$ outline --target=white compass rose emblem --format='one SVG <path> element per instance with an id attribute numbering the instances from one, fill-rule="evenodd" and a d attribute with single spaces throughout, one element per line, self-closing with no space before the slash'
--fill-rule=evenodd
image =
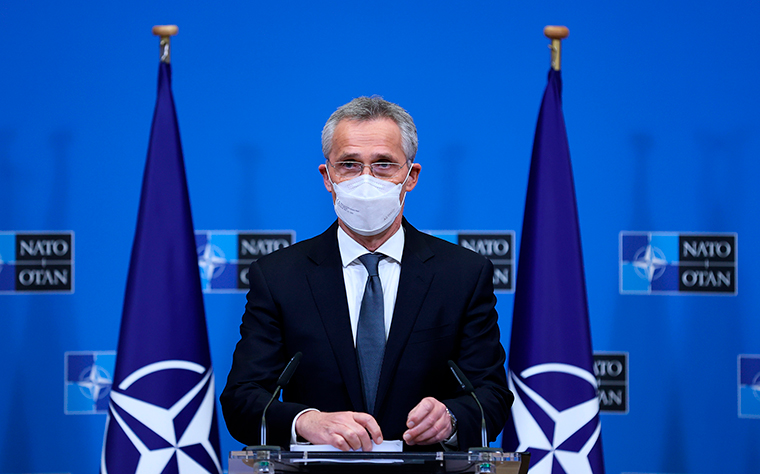
<path id="1" fill-rule="evenodd" d="M 109 374 L 105 369 L 97 365 L 93 364 L 83 370 L 77 383 L 82 394 L 89 399 L 96 401 L 105 398 L 108 394 L 112 382 Z"/>
<path id="2" fill-rule="evenodd" d="M 576 366 L 560 363 L 548 363 L 534 366 L 522 371 L 519 376 L 510 370 L 508 380 L 509 388 L 515 396 L 512 413 L 519 443 L 517 451 L 524 451 L 530 448 L 548 453 L 534 463 L 530 470 L 530 474 L 551 474 L 555 458 L 566 473 L 577 474 L 594 474 L 588 456 L 600 437 L 601 426 L 598 420 L 599 406 L 598 398 L 594 396 L 573 406 L 561 410 L 556 408 L 543 396 L 528 386 L 528 379 L 535 375 L 556 373 L 574 376 L 580 388 L 587 384 L 594 388 L 588 392 L 596 394 L 597 382 L 593 374 Z M 596 425 L 593 431 L 578 450 L 566 449 L 563 444 L 596 417 Z M 553 424 L 553 429 L 546 431 L 540 426 L 538 419 L 543 421 L 548 417 Z M 529 409 L 526 403 L 529 399 L 537 408 Z M 547 432 L 552 433 L 550 440 Z M 537 412 L 531 414 L 531 409 Z"/>
<path id="3" fill-rule="evenodd" d="M 648 245 L 638 250 L 635 255 L 632 263 L 636 273 L 641 277 L 651 282 L 659 277 L 665 272 L 668 262 L 663 251 L 660 249 L 651 245 Z"/>
<path id="4" fill-rule="evenodd" d="M 209 281 L 220 275 L 228 262 L 223 251 L 216 245 L 207 242 L 204 246 L 197 248 L 199 266 L 202 278 Z"/>
<path id="5" fill-rule="evenodd" d="M 134 474 L 161 474 L 175 456 L 180 474 L 221 474 L 220 461 L 210 439 L 213 425 L 214 403 L 215 399 L 213 371 L 193 362 L 178 360 L 170 360 L 150 364 L 137 370 L 124 379 L 117 387 L 112 387 L 108 419 L 106 425 L 106 438 L 111 423 L 115 422 L 140 456 Z M 171 369 L 191 371 L 202 376 L 200 380 L 177 400 L 172 406 L 165 408 L 125 394 L 132 384 L 149 375 L 162 371 Z M 174 421 L 198 396 L 203 397 L 186 428 L 180 432 Z M 149 448 L 137 433 L 144 432 L 149 429 L 152 437 L 159 436 L 167 447 Z M 210 471 L 196 459 L 198 445 L 202 448 L 215 465 L 216 471 Z M 106 463 L 106 441 L 101 459 L 101 474 L 108 474 Z M 125 412 L 129 417 L 120 416 L 121 411 Z"/>

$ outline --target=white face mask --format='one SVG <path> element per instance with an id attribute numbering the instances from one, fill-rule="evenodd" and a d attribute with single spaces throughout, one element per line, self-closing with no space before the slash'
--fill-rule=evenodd
<path id="1" fill-rule="evenodd" d="M 337 215 L 348 227 L 359 235 L 368 236 L 376 235 L 387 229 L 393 222 L 399 213 L 403 204 L 400 199 L 401 193 L 411 170 L 411 166 L 403 183 L 397 184 L 376 178 L 368 174 L 361 175 L 344 182 L 335 184 L 330 177 L 335 196 L 334 208 Z"/>

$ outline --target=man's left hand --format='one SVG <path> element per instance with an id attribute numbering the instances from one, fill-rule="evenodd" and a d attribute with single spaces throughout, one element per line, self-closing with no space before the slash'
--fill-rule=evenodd
<path id="1" fill-rule="evenodd" d="M 453 434 L 451 420 L 443 403 L 432 397 L 426 397 L 416 406 L 410 412 L 407 419 L 407 427 L 409 428 L 402 436 L 407 445 L 428 445 L 437 443 L 446 440 Z"/>

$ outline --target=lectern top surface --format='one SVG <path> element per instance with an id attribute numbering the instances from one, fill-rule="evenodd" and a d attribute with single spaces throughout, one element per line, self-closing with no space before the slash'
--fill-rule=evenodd
<path id="1" fill-rule="evenodd" d="M 229 474 L 267 474 L 290 473 L 315 474 L 444 474 L 467 473 L 494 474 L 521 474 L 522 453 L 503 452 L 498 450 L 486 450 L 466 452 L 430 452 L 424 453 L 412 452 L 408 453 L 400 452 L 306 452 L 282 451 L 276 450 L 232 451 L 229 457 Z"/>

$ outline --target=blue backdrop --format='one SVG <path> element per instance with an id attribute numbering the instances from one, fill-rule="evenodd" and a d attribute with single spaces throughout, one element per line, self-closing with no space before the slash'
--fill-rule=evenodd
<path id="1" fill-rule="evenodd" d="M 154 24 L 177 23 L 181 29 L 172 46 L 173 82 L 196 229 L 294 230 L 298 241 L 322 231 L 335 217 L 316 167 L 322 162 L 319 139 L 324 121 L 336 107 L 359 95 L 378 94 L 407 108 L 418 123 L 422 180 L 407 200 L 406 216 L 417 228 L 448 230 L 516 230 L 518 247 L 536 117 L 550 62 L 542 27 L 561 23 L 570 27 L 563 54 L 564 108 L 576 183 L 594 350 L 629 354 L 628 413 L 601 415 L 606 472 L 706 473 L 711 472 L 755 473 L 760 462 L 760 410 L 752 355 L 760 354 L 760 285 L 752 269 L 760 264 L 757 179 L 760 142 L 755 124 L 760 98 L 754 27 L 760 8 L 757 1 L 608 3 L 524 2 L 229 2 L 211 7 L 179 2 L 4 2 L 0 21 L 0 91 L 0 250 L 11 236 L 31 232 L 74 232 L 74 293 L 0 293 L 0 354 L 5 368 L 0 396 L 0 473 L 94 472 L 99 465 L 105 417 L 92 407 L 75 406 L 77 371 L 88 366 L 80 357 L 98 359 L 107 367 L 115 350 L 157 81 L 158 40 L 149 33 Z M 736 296 L 620 294 L 620 232 L 736 233 L 739 276 Z M 244 293 L 205 294 L 212 357 L 219 391 L 228 371 L 244 303 Z M 498 295 L 504 345 L 509 343 L 513 295 Z M 221 425 L 222 453 L 239 447 Z"/>

